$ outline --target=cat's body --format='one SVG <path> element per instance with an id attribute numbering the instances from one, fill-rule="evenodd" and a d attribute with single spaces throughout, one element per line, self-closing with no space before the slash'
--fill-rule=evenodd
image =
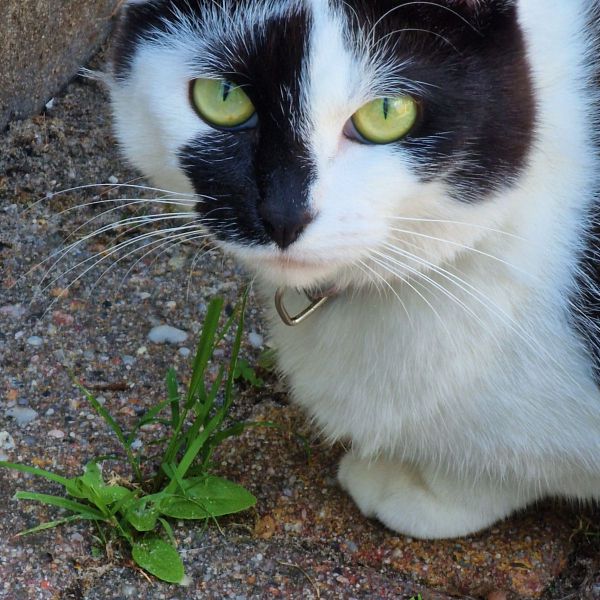
<path id="1" fill-rule="evenodd" d="M 377 517 L 395 530 L 421 537 L 459 536 L 475 531 L 546 495 L 600 500 L 600 391 L 597 384 L 600 341 L 598 274 L 593 264 L 599 248 L 593 234 L 600 188 L 598 52 L 600 4 L 595 0 L 438 0 L 431 2 L 300 0 L 224 2 L 222 7 L 205 0 L 130 1 L 118 41 L 112 91 L 118 132 L 128 157 L 162 187 L 210 196 L 199 201 L 198 211 L 220 242 L 254 270 L 269 309 L 272 337 L 295 398 L 330 439 L 351 442 L 352 452 L 341 461 L 340 480 L 366 515 Z M 367 145 L 347 128 L 351 115 L 374 98 L 403 93 L 419 97 L 419 120 L 406 138 L 383 145 Z M 203 121 L 190 105 L 190 80 L 221 77 L 247 88 L 259 120 L 240 129 L 216 130 Z M 284 326 L 271 302 L 278 286 L 303 289 L 334 289 L 327 304 L 296 328 Z M 290 289 L 285 296 L 291 311 L 306 307 L 305 295 Z"/>

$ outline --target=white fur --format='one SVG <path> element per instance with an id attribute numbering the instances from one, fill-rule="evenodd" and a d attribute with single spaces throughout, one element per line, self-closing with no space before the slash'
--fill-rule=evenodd
<path id="1" fill-rule="evenodd" d="M 382 94 L 390 83 L 343 43 L 344 17 L 332 13 L 324 0 L 310 0 L 315 19 L 310 62 L 303 76 L 307 119 L 298 117 L 300 134 L 310 143 L 317 170 L 311 201 L 318 218 L 283 256 L 274 246 L 250 248 L 231 244 L 227 248 L 258 273 L 268 307 L 273 341 L 278 350 L 281 370 L 288 376 L 295 400 L 302 405 L 329 439 L 351 441 L 352 451 L 342 462 L 339 479 L 366 515 L 377 517 L 394 530 L 421 537 L 447 537 L 472 533 L 547 494 L 582 499 L 600 498 L 600 398 L 583 345 L 566 319 L 578 244 L 600 171 L 591 141 L 594 98 L 586 59 L 592 52 L 584 34 L 587 0 L 520 0 L 519 7 L 538 99 L 539 125 L 529 165 L 514 186 L 480 203 L 455 202 L 440 179 L 425 186 L 417 180 L 408 157 L 391 148 L 357 145 L 343 138 L 344 123 L 365 101 Z M 192 189 L 175 164 L 175 151 L 208 129 L 188 105 L 186 87 L 189 79 L 203 74 L 190 62 L 192 50 L 202 43 L 203 33 L 186 24 L 175 43 L 165 36 L 138 53 L 130 80 L 112 85 L 117 128 L 127 155 L 159 184 L 187 193 Z M 270 301 L 275 286 L 307 287 L 335 284 L 341 293 L 303 325 L 292 329 L 281 324 Z M 297 309 L 305 304 L 303 296 L 289 291 L 288 302 Z M 257 10 L 241 28 L 266 16 Z"/>

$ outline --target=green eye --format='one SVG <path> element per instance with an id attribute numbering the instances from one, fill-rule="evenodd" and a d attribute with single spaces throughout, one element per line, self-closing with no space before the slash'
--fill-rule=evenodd
<path id="1" fill-rule="evenodd" d="M 352 116 L 352 122 L 356 130 L 364 140 L 376 144 L 388 144 L 400 140 L 408 134 L 416 122 L 418 115 L 418 105 L 416 100 L 408 95 L 388 98 L 380 98 L 366 104 Z"/>
<path id="2" fill-rule="evenodd" d="M 255 107 L 242 88 L 224 79 L 198 79 L 192 82 L 191 93 L 193 105 L 202 118 L 211 125 L 226 128 L 234 128 L 247 122 L 255 113 Z"/>

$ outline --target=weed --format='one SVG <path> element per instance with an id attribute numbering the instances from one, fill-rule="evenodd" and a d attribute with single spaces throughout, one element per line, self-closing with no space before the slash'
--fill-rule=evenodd
<path id="1" fill-rule="evenodd" d="M 225 423 L 232 405 L 234 380 L 239 377 L 256 386 L 259 381 L 248 363 L 239 359 L 244 320 L 245 297 L 221 329 L 219 325 L 223 304 L 219 298 L 209 304 L 193 365 L 192 375 L 186 394 L 181 396 L 175 372 L 171 368 L 166 377 L 167 397 L 142 416 L 129 432 L 125 432 L 110 414 L 89 391 L 78 385 L 87 400 L 115 434 L 124 451 L 123 461 L 130 465 L 132 481 L 115 480 L 104 481 L 101 464 L 106 457 L 94 459 L 85 466 L 83 475 L 71 479 L 31 466 L 0 462 L 0 466 L 42 477 L 63 486 L 65 495 L 59 496 L 21 491 L 16 493 L 15 499 L 36 501 L 68 511 L 68 515 L 25 531 L 18 535 L 26 535 L 76 521 L 94 521 L 98 527 L 98 540 L 108 551 L 116 537 L 130 547 L 133 559 L 142 569 L 167 582 L 180 583 L 184 578 L 184 567 L 175 545 L 175 540 L 168 518 L 198 520 L 205 520 L 245 510 L 256 504 L 254 496 L 241 486 L 211 474 L 211 458 L 216 447 L 227 438 L 240 434 L 255 423 L 237 423 L 231 426 Z M 163 439 L 164 451 L 159 469 L 148 473 L 149 464 L 135 449 L 135 442 L 142 427 L 158 423 L 166 426 L 170 433 Z M 207 383 L 207 369 L 216 347 L 232 329 L 237 326 L 230 359 L 227 365 L 220 364 L 213 382 Z"/>

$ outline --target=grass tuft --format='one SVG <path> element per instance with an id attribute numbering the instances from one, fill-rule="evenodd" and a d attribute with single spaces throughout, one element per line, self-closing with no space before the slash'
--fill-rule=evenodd
<path id="1" fill-rule="evenodd" d="M 241 434 L 247 427 L 261 425 L 256 423 L 226 423 L 234 398 L 234 381 L 239 378 L 254 385 L 261 385 L 247 362 L 239 359 L 243 331 L 246 294 L 223 326 L 219 327 L 224 301 L 216 298 L 209 305 L 194 359 L 191 379 L 186 393 L 181 396 L 175 372 L 171 368 L 166 377 L 167 398 L 150 409 L 126 432 L 88 390 L 77 384 L 89 403 L 116 436 L 123 450 L 123 456 L 116 458 L 127 463 L 131 472 L 131 481 L 105 481 L 101 465 L 106 456 L 89 461 L 80 477 L 69 478 L 34 467 L 0 461 L 0 466 L 41 477 L 61 485 L 65 495 L 57 496 L 28 492 L 17 492 L 15 499 L 34 501 L 66 510 L 67 516 L 37 526 L 18 535 L 27 535 L 79 520 L 93 521 L 98 527 L 99 538 L 108 550 L 119 541 L 129 546 L 133 560 L 145 571 L 166 582 L 181 583 L 185 576 L 183 564 L 176 547 L 172 529 L 168 519 L 203 521 L 245 510 L 255 505 L 257 499 L 242 486 L 211 474 L 211 458 L 216 448 L 227 438 Z M 135 448 L 134 443 L 142 426 L 157 423 L 167 426 L 169 433 L 163 440 L 164 448 L 159 468 L 153 468 Z M 207 367 L 212 362 L 215 348 L 233 328 L 235 333 L 230 359 L 227 364 L 219 364 L 216 378 L 211 384 L 207 380 Z"/>

